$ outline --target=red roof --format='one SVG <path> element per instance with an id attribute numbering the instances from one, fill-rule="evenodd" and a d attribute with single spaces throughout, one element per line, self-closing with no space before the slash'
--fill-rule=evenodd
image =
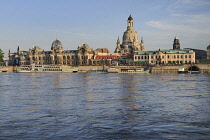
<path id="1" fill-rule="evenodd" d="M 116 55 L 98 55 L 94 58 L 97 59 L 118 59 L 118 56 Z"/>

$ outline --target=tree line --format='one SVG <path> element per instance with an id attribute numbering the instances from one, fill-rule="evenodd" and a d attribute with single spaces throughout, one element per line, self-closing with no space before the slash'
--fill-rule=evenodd
<path id="1" fill-rule="evenodd" d="M 0 65 L 3 65 L 4 63 L 3 61 L 4 53 L 0 48 Z"/>

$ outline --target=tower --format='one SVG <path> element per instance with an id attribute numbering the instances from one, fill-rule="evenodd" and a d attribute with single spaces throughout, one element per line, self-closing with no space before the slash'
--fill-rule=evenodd
<path id="1" fill-rule="evenodd" d="M 180 49 L 180 42 L 178 37 L 176 36 L 174 39 L 173 46 L 173 50 L 178 49 Z"/>
<path id="2" fill-rule="evenodd" d="M 133 21 L 134 22 L 132 17 L 130 16 L 132 15 L 130 15 L 127 21 L 127 30 L 130 30 L 128 29 L 133 30 L 134 29 L 133 25 Z"/>
<path id="3" fill-rule="evenodd" d="M 131 15 L 128 17 L 127 24 L 127 30 L 124 32 L 122 40 L 122 44 L 120 44 L 119 38 L 118 36 L 117 45 L 115 51 L 115 53 L 133 53 L 135 51 L 140 51 L 142 47 L 139 45 L 141 45 L 138 40 L 138 35 L 136 31 L 134 29 L 134 21 Z"/>
<path id="4" fill-rule="evenodd" d="M 144 42 L 143 37 L 141 38 L 140 49 L 141 51 L 145 51 L 144 44 Z"/>

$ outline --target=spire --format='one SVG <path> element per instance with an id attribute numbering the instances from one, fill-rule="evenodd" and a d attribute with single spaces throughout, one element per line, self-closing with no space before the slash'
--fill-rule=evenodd
<path id="1" fill-rule="evenodd" d="M 131 17 L 131 13 L 128 19 L 129 20 L 133 20 L 132 15 Z"/>
<path id="2" fill-rule="evenodd" d="M 58 40 L 58 35 L 56 35 L 56 40 Z"/>
<path id="3" fill-rule="evenodd" d="M 117 43 L 120 44 L 120 40 L 118 35 Z"/>
<path id="4" fill-rule="evenodd" d="M 141 43 L 144 43 L 143 36 L 141 39 Z"/>

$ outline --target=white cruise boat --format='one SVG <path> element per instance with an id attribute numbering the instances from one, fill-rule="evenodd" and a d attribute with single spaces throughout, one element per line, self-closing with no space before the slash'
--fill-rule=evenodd
<path id="1" fill-rule="evenodd" d="M 33 64 L 29 65 L 21 65 L 19 69 L 16 70 L 17 73 L 27 73 L 42 72 L 62 72 L 60 73 L 64 72 L 71 73 L 76 73 L 78 72 L 78 68 L 73 67 L 69 66 L 52 65 L 38 65 Z"/>
<path id="2" fill-rule="evenodd" d="M 108 69 L 108 73 L 149 73 L 149 70 L 142 67 L 131 68 L 125 67 L 112 67 Z"/>

